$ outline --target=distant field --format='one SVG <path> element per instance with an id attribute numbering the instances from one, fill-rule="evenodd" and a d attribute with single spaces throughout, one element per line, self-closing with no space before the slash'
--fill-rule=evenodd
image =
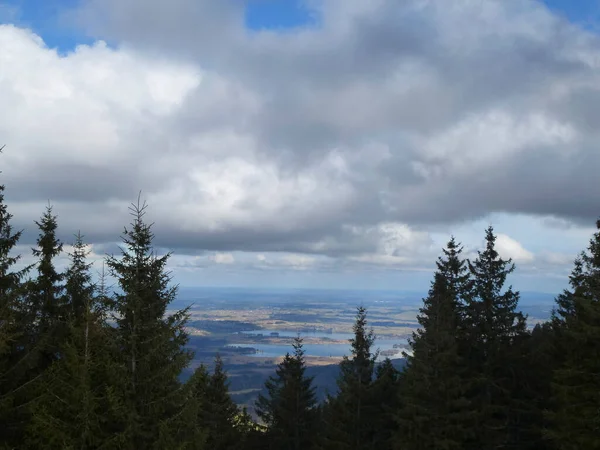
<path id="1" fill-rule="evenodd" d="M 173 309 L 191 306 L 188 327 L 190 334 L 189 348 L 196 352 L 192 369 L 201 364 L 211 367 L 215 354 L 220 354 L 230 375 L 232 397 L 239 403 L 251 407 L 267 377 L 273 373 L 277 364 L 286 351 L 291 351 L 292 338 L 299 332 L 303 333 L 306 347 L 318 355 L 306 357 L 310 373 L 314 375 L 319 396 L 323 397 L 327 391 L 333 392 L 339 363 L 344 349 L 348 349 L 357 305 L 367 305 L 369 322 L 380 339 L 376 345 L 384 343 L 384 356 L 395 358 L 396 364 L 402 365 L 401 352 L 411 334 L 419 326 L 416 319 L 424 294 L 366 291 L 282 290 L 181 288 L 178 298 L 172 305 Z M 531 325 L 548 319 L 552 307 L 553 295 L 526 292 L 521 303 Z M 184 377 L 191 373 L 188 369 Z"/>

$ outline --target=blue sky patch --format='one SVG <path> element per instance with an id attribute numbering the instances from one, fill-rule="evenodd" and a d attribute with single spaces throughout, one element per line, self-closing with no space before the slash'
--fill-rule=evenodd
<path id="1" fill-rule="evenodd" d="M 576 23 L 587 29 L 591 30 L 598 31 L 598 25 L 600 22 L 600 0 L 543 0 L 544 3 L 553 11 L 565 17 L 572 22 Z"/>
<path id="2" fill-rule="evenodd" d="M 0 23 L 11 23 L 21 27 L 29 28 L 42 37 L 48 47 L 58 49 L 59 53 L 63 54 L 73 50 L 78 44 L 93 44 L 93 40 L 73 27 L 65 17 L 66 12 L 77 7 L 81 0 L 0 0 Z M 319 23 L 314 11 L 307 4 L 307 0 L 247 0 L 245 12 L 245 22 L 247 27 L 252 30 L 270 29 L 275 30 L 289 29 L 306 26 L 311 26 Z M 552 10 L 589 30 L 600 31 L 600 0 L 541 0 Z"/>
<path id="3" fill-rule="evenodd" d="M 245 16 L 245 21 L 248 28 L 253 30 L 270 29 L 280 29 L 293 28 L 311 25 L 315 23 L 314 11 L 307 7 L 306 2 L 302 0 L 249 0 L 246 7 Z"/>
<path id="4" fill-rule="evenodd" d="M 69 24 L 65 16 L 66 12 L 75 8 L 80 0 L 0 0 L 0 23 L 11 23 L 20 27 L 29 28 L 41 37 L 49 48 L 55 48 L 62 54 L 72 51 L 77 45 L 92 44 L 93 40 L 80 33 Z"/>

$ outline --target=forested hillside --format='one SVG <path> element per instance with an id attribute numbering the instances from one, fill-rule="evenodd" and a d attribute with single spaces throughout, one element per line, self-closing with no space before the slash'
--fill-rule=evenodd
<path id="1" fill-rule="evenodd" d="M 507 284 L 507 277 L 516 269 L 511 260 L 503 260 L 495 248 L 495 231 L 490 227 L 485 232 L 486 247 L 472 260 L 464 259 L 461 245 L 452 238 L 444 249 L 419 316 L 420 330 L 413 335 L 405 369 L 399 372 L 388 359 L 378 366 L 366 308 L 358 306 L 351 354 L 340 363 L 337 391 L 318 404 L 313 379 L 307 374 L 301 338 L 297 340 L 269 380 L 255 407 L 261 422 L 256 423 L 229 398 L 226 373 L 218 356 L 212 372 L 201 366 L 183 383 L 180 376 L 194 356 L 186 349 L 188 310 L 167 313 L 178 292 L 166 269 L 169 255 L 159 256 L 154 252 L 152 227 L 144 219 L 146 204 L 138 202 L 131 207 L 132 222 L 122 234 L 122 254 L 106 258 L 106 273 L 118 281 L 117 290 L 108 290 L 105 277 L 94 281 L 83 234 L 75 237 L 67 271 L 57 270 L 56 259 L 64 250 L 57 236 L 57 218 L 50 205 L 36 223 L 39 230 L 33 265 L 23 268 L 15 251 L 22 234 L 11 226 L 12 217 L 4 201 L 4 186 L 0 186 L 0 449 L 376 449 L 473 449 L 599 449 L 600 445 L 600 221 L 588 248 L 575 262 L 568 290 L 558 296 L 551 321 L 529 330 L 526 317 L 517 310 L 520 293 Z"/>

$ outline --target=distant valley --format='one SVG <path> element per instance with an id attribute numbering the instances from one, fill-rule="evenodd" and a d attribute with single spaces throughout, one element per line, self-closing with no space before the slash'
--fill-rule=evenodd
<path id="1" fill-rule="evenodd" d="M 195 351 L 194 363 L 182 375 L 185 379 L 200 363 L 210 368 L 217 353 L 222 357 L 230 378 L 230 393 L 238 404 L 247 406 L 252 413 L 253 404 L 267 377 L 274 373 L 275 366 L 286 352 L 290 351 L 293 338 L 299 334 L 303 339 L 307 357 L 308 373 L 313 376 L 319 399 L 323 399 L 327 393 L 335 394 L 338 369 L 337 364 L 343 356 L 349 353 L 356 306 L 365 305 L 368 309 L 369 322 L 378 337 L 374 346 L 380 350 L 379 360 L 389 356 L 397 367 L 403 367 L 402 352 L 408 350 L 408 339 L 418 327 L 417 316 L 424 293 L 379 291 L 237 289 L 231 288 L 185 288 L 180 288 L 177 300 L 171 306 L 174 310 L 190 306 L 188 329 L 190 335 L 189 348 Z M 530 327 L 549 318 L 554 298 L 553 294 L 535 293 L 522 293 L 521 310 L 528 315 Z"/>

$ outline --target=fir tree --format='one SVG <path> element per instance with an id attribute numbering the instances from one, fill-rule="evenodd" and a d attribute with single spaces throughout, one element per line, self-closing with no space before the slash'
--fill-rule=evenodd
<path id="1" fill-rule="evenodd" d="M 42 395 L 48 376 L 47 370 L 55 360 L 60 357 L 61 343 L 64 336 L 64 324 L 61 305 L 62 276 L 55 268 L 54 261 L 62 250 L 62 245 L 56 236 L 57 224 L 56 217 L 52 212 L 52 207 L 48 206 L 41 219 L 36 222 L 40 232 L 37 242 L 37 248 L 33 248 L 33 254 L 36 258 L 37 278 L 26 281 L 15 305 L 15 319 L 20 328 L 19 339 L 15 344 L 8 384 L 12 393 L 11 398 L 14 413 L 11 418 L 14 436 L 18 436 L 25 432 L 31 420 L 31 415 L 37 399 Z M 21 446 L 23 441 L 23 436 L 16 438 Z"/>
<path id="2" fill-rule="evenodd" d="M 468 403 L 465 398 L 464 385 L 462 377 L 465 362 L 459 353 L 459 339 L 462 327 L 462 300 L 469 277 L 465 261 L 461 258 L 462 248 L 453 237 L 448 243 L 443 256 L 438 259 L 436 272 L 428 295 L 425 299 L 418 318 L 420 329 L 415 332 L 411 341 L 412 355 L 405 354 L 408 363 L 403 375 L 401 394 L 402 408 L 398 414 L 399 428 L 396 437 L 396 448 L 409 449 L 437 448 L 441 450 L 462 449 L 465 441 L 468 425 L 465 421 L 468 411 Z"/>
<path id="3" fill-rule="evenodd" d="M 36 265 L 38 274 L 37 278 L 32 285 L 32 290 L 29 294 L 32 308 L 39 328 L 38 333 L 43 334 L 52 330 L 64 317 L 64 312 L 62 308 L 61 296 L 63 289 L 62 282 L 64 277 L 55 267 L 54 261 L 62 252 L 63 245 L 57 237 L 57 217 L 53 213 L 53 208 L 49 205 L 39 221 L 35 222 L 40 231 L 37 243 L 37 248 L 32 249 L 33 254 L 38 260 Z"/>
<path id="4" fill-rule="evenodd" d="M 517 445 L 518 435 L 518 416 L 523 406 L 515 397 L 514 392 L 518 387 L 519 379 L 513 367 L 522 365 L 522 360 L 515 344 L 522 339 L 526 331 L 525 317 L 516 310 L 520 294 L 512 290 L 511 286 L 504 290 L 504 285 L 508 275 L 514 271 L 515 267 L 511 260 L 505 260 L 500 257 L 495 247 L 496 237 L 491 226 L 486 231 L 486 247 L 473 262 L 469 262 L 470 280 L 466 296 L 465 325 L 461 352 L 469 363 L 468 395 L 474 409 L 477 413 L 471 426 L 475 435 L 464 448 L 471 448 L 479 450 L 499 448 L 503 446 Z"/>
<path id="5" fill-rule="evenodd" d="M 174 448 L 178 443 L 169 441 L 169 437 L 175 435 L 171 429 L 178 426 L 178 421 L 185 404 L 185 395 L 177 377 L 191 359 L 191 353 L 184 348 L 188 339 L 185 329 L 188 314 L 187 309 L 167 315 L 167 307 L 174 300 L 177 290 L 169 285 L 171 279 L 165 268 L 170 254 L 159 257 L 153 251 L 152 242 L 154 237 L 150 226 L 143 221 L 147 205 L 138 203 L 131 206 L 133 221 L 130 229 L 125 230 L 123 236 L 124 248 L 120 258 L 108 257 L 107 264 L 112 274 L 118 281 L 120 292 L 115 295 L 115 313 L 116 330 L 115 335 L 122 357 L 122 378 L 124 382 L 120 388 L 123 402 L 128 411 L 122 430 L 126 448 Z"/>
<path id="6" fill-rule="evenodd" d="M 373 403 L 380 406 L 374 418 L 374 427 L 375 431 L 373 441 L 372 448 L 384 450 L 393 448 L 397 426 L 395 415 L 400 406 L 400 398 L 398 395 L 398 391 L 400 384 L 400 373 L 393 365 L 392 361 L 387 357 L 375 370 L 375 379 L 371 390 Z"/>
<path id="7" fill-rule="evenodd" d="M 374 424 L 379 406 L 374 403 L 371 391 L 375 363 L 378 353 L 371 350 L 376 338 L 372 330 L 367 330 L 367 309 L 361 306 L 357 310 L 356 321 L 353 327 L 354 333 L 354 338 L 350 340 L 352 357 L 345 356 L 340 364 L 340 376 L 337 382 L 339 391 L 336 398 L 328 397 L 326 425 L 327 429 L 323 447 L 329 449 L 362 449 L 372 445 L 374 438 Z"/>
<path id="8" fill-rule="evenodd" d="M 553 393 L 556 404 L 554 410 L 547 416 L 551 421 L 552 427 L 548 433 L 558 448 L 567 450 L 574 449 L 600 449 L 599 431 L 600 425 L 600 234 L 598 230 L 591 239 L 587 251 L 583 252 L 577 260 L 570 278 L 571 288 L 558 297 L 553 315 L 557 349 L 562 355 L 554 375 Z M 600 231 L 600 219 L 595 224 Z"/>
<path id="9" fill-rule="evenodd" d="M 306 367 L 302 345 L 302 338 L 296 337 L 293 344 L 293 355 L 287 353 L 282 361 L 277 367 L 275 375 L 270 377 L 265 384 L 267 396 L 260 395 L 256 403 L 257 416 L 269 427 L 265 437 L 269 445 L 264 448 L 287 450 L 311 449 L 314 444 L 314 435 L 316 414 L 315 409 L 316 405 L 315 390 L 312 384 L 313 379 L 305 375 Z"/>
<path id="10" fill-rule="evenodd" d="M 105 424 L 109 422 L 113 411 L 109 399 L 109 383 L 112 378 L 113 360 L 112 355 L 111 328 L 105 323 L 104 312 L 100 305 L 90 272 L 91 264 L 87 262 L 88 252 L 80 234 L 78 234 L 70 257 L 71 263 L 66 273 L 66 283 L 64 304 L 67 305 L 66 332 L 61 347 L 61 358 L 53 363 L 48 371 L 43 393 L 36 401 L 31 423 L 28 428 L 27 442 L 31 448 L 65 448 L 92 449 L 110 446 L 111 435 Z"/>
<path id="11" fill-rule="evenodd" d="M 19 429 L 16 419 L 14 395 L 23 387 L 20 383 L 21 379 L 17 376 L 19 360 L 22 356 L 18 350 L 18 346 L 22 343 L 22 327 L 17 314 L 18 304 L 23 286 L 22 280 L 30 268 L 16 269 L 20 256 L 13 253 L 21 235 L 20 231 L 15 232 L 11 225 L 12 216 L 8 211 L 4 198 L 5 185 L 0 185 L 0 446 L 7 444 L 14 438 L 18 443 Z"/>
<path id="12" fill-rule="evenodd" d="M 243 438 L 243 434 L 236 424 L 239 418 L 240 411 L 229 395 L 227 373 L 224 371 L 222 358 L 218 354 L 215 358 L 214 371 L 208 379 L 203 400 L 203 417 L 202 424 L 207 428 L 208 434 L 207 443 L 209 448 L 216 450 L 226 450 L 239 448 Z"/>
<path id="13" fill-rule="evenodd" d="M 206 444 L 209 433 L 204 421 L 205 416 L 204 413 L 206 405 L 206 394 L 208 387 L 210 376 L 204 365 L 201 365 L 194 370 L 191 377 L 186 382 L 184 388 L 185 396 L 186 400 L 182 412 L 182 418 L 179 422 L 181 427 L 176 431 L 177 441 L 182 443 L 181 448 L 188 450 L 202 450 L 205 448 L 209 448 Z"/>

